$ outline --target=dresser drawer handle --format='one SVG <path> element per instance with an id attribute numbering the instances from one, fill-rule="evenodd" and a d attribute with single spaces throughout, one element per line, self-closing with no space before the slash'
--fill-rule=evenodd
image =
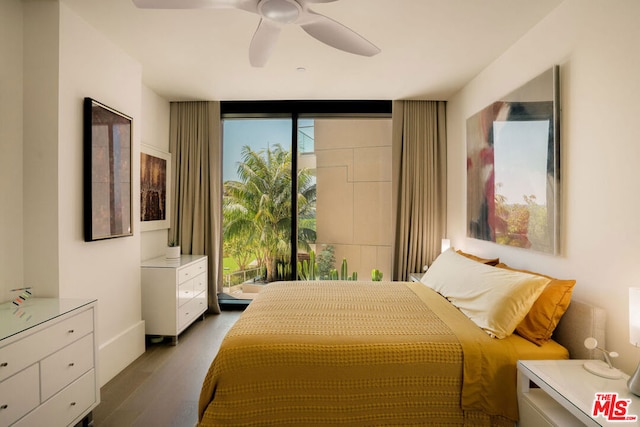
<path id="1" fill-rule="evenodd" d="M 67 331 L 69 332 L 67 333 L 71 334 L 75 332 L 74 329 L 71 329 Z"/>
<path id="2" fill-rule="evenodd" d="M 70 406 L 75 406 L 76 404 L 76 402 L 74 401 L 72 402 L 71 402 Z"/>
<path id="3" fill-rule="evenodd" d="M 7 367 L 8 365 L 8 363 L 6 362 L 2 362 L 1 364 L 0 362 L 0 367 Z"/>
<path id="4" fill-rule="evenodd" d="M 8 405 L 6 404 L 4 404 L 0 406 L 0 410 L 4 410 L 8 408 Z"/>
<path id="5" fill-rule="evenodd" d="M 72 367 L 75 365 L 74 362 L 70 362 L 72 363 L 68 363 L 70 364 L 67 366 Z"/>

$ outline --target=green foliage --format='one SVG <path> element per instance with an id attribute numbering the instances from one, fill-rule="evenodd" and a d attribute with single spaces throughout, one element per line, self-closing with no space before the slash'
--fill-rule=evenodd
<path id="1" fill-rule="evenodd" d="M 301 280 L 319 280 L 318 271 L 318 264 L 315 260 L 315 253 L 312 249 L 309 254 L 310 258 L 309 260 L 297 261 L 298 278 Z"/>
<path id="2" fill-rule="evenodd" d="M 547 234 L 548 214 L 546 205 L 541 205 L 537 204 L 535 195 L 523 195 L 524 203 L 509 203 L 506 197 L 496 193 L 495 200 L 497 223 L 495 233 L 497 243 L 512 246 L 528 248 L 532 247 L 538 250 L 547 251 L 551 250 L 551 242 Z M 496 187 L 501 188 L 500 183 Z"/>
<path id="3" fill-rule="evenodd" d="M 340 280 L 347 280 L 348 271 L 348 267 L 346 258 L 343 258 L 341 266 L 340 275 Z"/>
<path id="4" fill-rule="evenodd" d="M 225 241 L 234 237 L 242 239 L 247 247 L 254 248 L 255 256 L 260 266 L 266 268 L 266 281 L 273 281 L 277 276 L 277 260 L 289 256 L 290 249 L 291 209 L 292 155 L 279 144 L 265 150 L 253 151 L 248 145 L 242 148 L 242 159 L 237 168 L 238 181 L 228 181 L 224 183 L 223 212 L 223 232 Z M 300 248 L 309 248 L 309 243 L 315 241 L 315 222 L 305 221 L 315 217 L 316 188 L 309 170 L 301 169 L 298 173 L 298 190 L 297 195 L 299 224 L 298 239 Z M 307 228 L 303 224 L 312 225 L 314 228 Z"/>
<path id="5" fill-rule="evenodd" d="M 233 271 L 240 270 L 246 270 L 251 262 L 256 259 L 256 254 L 252 246 L 246 244 L 247 240 L 247 236 L 243 236 L 241 231 L 239 234 L 230 236 L 224 240 L 223 245 L 224 253 L 226 257 L 232 257 L 237 265 Z"/>
<path id="6" fill-rule="evenodd" d="M 289 280 L 291 277 L 292 272 L 291 269 L 291 262 L 281 260 L 277 262 L 277 268 L 276 266 L 277 274 L 277 280 Z"/>
<path id="7" fill-rule="evenodd" d="M 227 257 L 223 258 L 223 267 L 225 271 L 234 272 L 238 270 L 239 270 L 238 264 L 236 260 L 232 257 Z"/>
<path id="8" fill-rule="evenodd" d="M 371 273 L 371 277 L 372 281 L 381 281 L 383 276 L 383 274 L 380 270 L 376 269 L 373 269 Z"/>
<path id="9" fill-rule="evenodd" d="M 325 279 L 330 278 L 330 273 L 334 268 L 336 261 L 334 252 L 334 248 L 331 244 L 323 248 L 320 252 L 317 257 L 318 261 L 318 275 L 320 279 Z"/>

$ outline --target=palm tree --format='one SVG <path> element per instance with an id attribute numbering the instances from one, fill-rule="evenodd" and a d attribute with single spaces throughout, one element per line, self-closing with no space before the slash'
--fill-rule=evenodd
<path id="1" fill-rule="evenodd" d="M 246 236 L 246 244 L 254 247 L 259 262 L 267 270 L 267 282 L 275 279 L 277 259 L 287 258 L 290 252 L 291 206 L 291 152 L 278 144 L 274 147 L 256 152 L 246 145 L 242 150 L 242 159 L 237 168 L 238 181 L 227 181 L 224 185 L 223 211 L 224 215 L 224 239 L 239 235 Z M 298 191 L 297 198 L 300 218 L 315 218 L 316 189 L 309 171 L 302 168 L 298 173 Z M 301 247 L 308 248 L 310 242 L 315 241 L 315 230 L 306 225 L 299 227 L 298 235 Z"/>

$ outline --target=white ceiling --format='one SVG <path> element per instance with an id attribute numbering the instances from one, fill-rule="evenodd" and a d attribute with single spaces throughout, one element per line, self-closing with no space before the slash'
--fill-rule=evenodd
<path id="1" fill-rule="evenodd" d="M 563 0 L 345 0 L 313 5 L 312 9 L 346 25 L 381 48 L 382 53 L 370 58 L 345 53 L 322 44 L 294 25 L 285 27 L 271 58 L 264 68 L 251 68 L 248 59 L 248 46 L 260 19 L 257 15 L 234 9 L 166 10 L 137 9 L 130 0 L 61 0 L 73 10 L 142 64 L 143 82 L 167 100 L 393 99 L 447 99 L 514 43 Z"/>

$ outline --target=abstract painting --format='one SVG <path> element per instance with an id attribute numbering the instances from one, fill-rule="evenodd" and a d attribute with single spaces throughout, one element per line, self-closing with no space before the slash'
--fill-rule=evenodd
<path id="1" fill-rule="evenodd" d="M 132 220 L 132 176 L 131 167 L 132 151 L 131 118 L 90 98 L 84 98 L 84 219 L 85 241 L 90 241 L 129 236 L 133 235 Z"/>
<path id="2" fill-rule="evenodd" d="M 146 231 L 169 228 L 169 188 L 171 164 L 171 155 L 147 145 L 142 145 L 140 157 L 140 218 L 142 231 Z"/>
<path id="3" fill-rule="evenodd" d="M 559 67 L 555 66 L 467 119 L 467 233 L 469 237 L 542 252 L 559 254 L 560 182 L 559 101 Z"/>

